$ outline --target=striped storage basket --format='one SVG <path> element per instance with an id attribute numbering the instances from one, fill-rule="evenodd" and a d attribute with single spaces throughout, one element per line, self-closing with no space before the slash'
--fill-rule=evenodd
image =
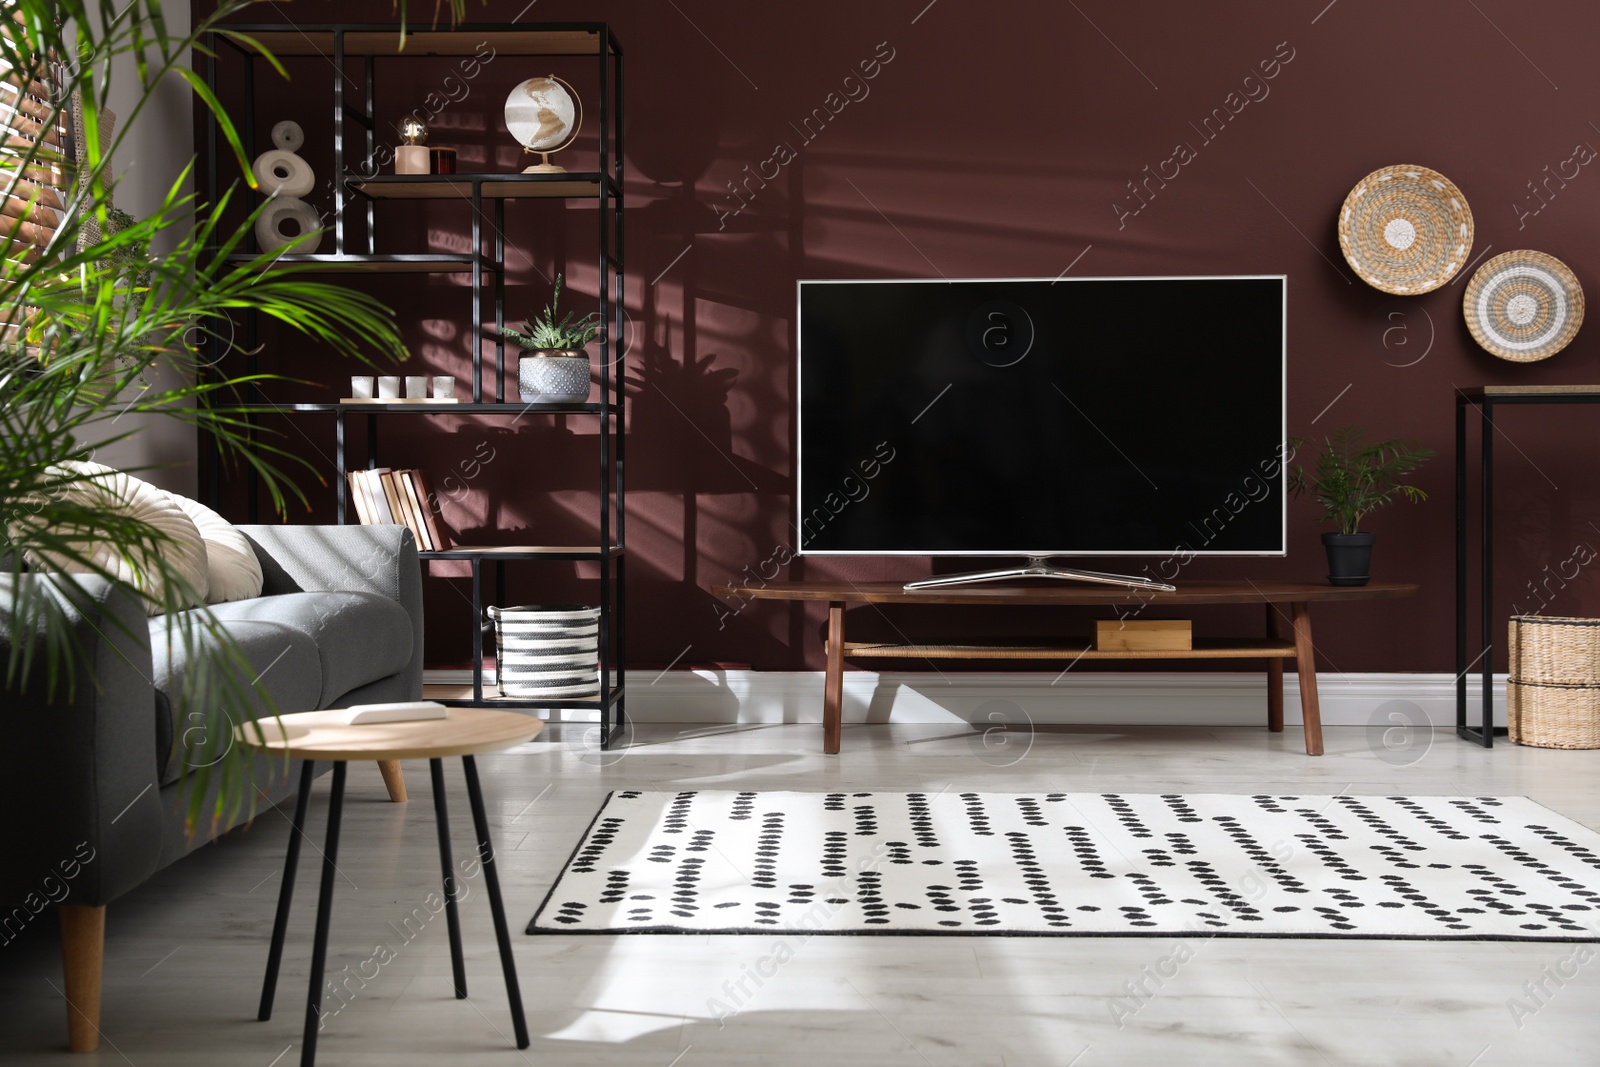
<path id="1" fill-rule="evenodd" d="M 599 696 L 598 640 L 600 608 L 572 605 L 529 605 L 513 607 L 490 606 L 487 610 L 495 626 L 498 690 L 502 697 L 542 699 L 555 698 L 591 698 Z"/>
<path id="2" fill-rule="evenodd" d="M 1600 749 L 1600 619 L 1517 616 L 1510 618 L 1507 696 L 1509 738 L 1516 743 L 1538 747 L 1576 749 Z"/>

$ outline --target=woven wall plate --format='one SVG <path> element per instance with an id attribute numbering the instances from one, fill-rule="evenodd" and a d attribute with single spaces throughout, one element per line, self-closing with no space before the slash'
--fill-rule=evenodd
<path id="1" fill-rule="evenodd" d="M 1467 285 L 1462 307 L 1471 336 L 1486 350 L 1500 358 L 1517 362 L 1530 362 L 1544 359 L 1563 349 L 1576 335 L 1584 316 L 1585 301 L 1581 286 L 1572 271 L 1556 258 L 1537 251 L 1519 250 L 1497 255 L 1480 266 Z"/>
<path id="2" fill-rule="evenodd" d="M 1339 216 L 1338 231 L 1343 255 L 1365 282 L 1386 293 L 1412 295 L 1429 292 L 1447 283 L 1462 267 L 1473 244 L 1474 226 L 1471 211 L 1457 187 L 1444 176 L 1423 166 L 1398 165 L 1379 169 L 1366 176 L 1346 197 Z"/>

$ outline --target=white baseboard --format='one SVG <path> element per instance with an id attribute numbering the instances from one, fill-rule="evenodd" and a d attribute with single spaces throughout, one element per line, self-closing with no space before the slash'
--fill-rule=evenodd
<path id="1" fill-rule="evenodd" d="M 1054 675 L 1024 672 L 953 673 L 848 671 L 844 676 L 843 711 L 845 723 L 1031 722 L 1037 724 L 1240 726 L 1261 724 L 1266 713 L 1265 673 L 1139 672 Z M 742 723 L 821 723 L 823 672 L 708 671 L 630 672 L 626 696 L 627 715 L 636 722 L 727 724 Z M 1408 722 L 1419 726 L 1418 713 L 1434 726 L 1453 726 L 1455 719 L 1455 676 L 1442 673 L 1324 673 L 1317 678 L 1323 724 L 1351 727 Z M 1293 726 L 1302 722 L 1296 675 L 1285 673 L 1285 723 Z M 470 671 L 429 670 L 424 674 L 427 684 L 469 684 Z M 1495 722 L 1505 724 L 1505 675 L 1494 676 Z M 1468 685 L 1468 719 L 1476 725 L 1480 708 L 1476 675 Z"/>

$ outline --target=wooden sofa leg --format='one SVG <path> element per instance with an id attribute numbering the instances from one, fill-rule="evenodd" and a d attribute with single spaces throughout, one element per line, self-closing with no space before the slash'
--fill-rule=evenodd
<path id="1" fill-rule="evenodd" d="M 400 761 L 377 761 L 377 765 L 382 776 L 392 802 L 403 803 L 408 799 Z"/>
<path id="2" fill-rule="evenodd" d="M 62 905 L 59 910 L 63 957 L 64 980 L 68 1014 L 69 1050 L 76 1053 L 95 1052 L 99 1047 L 105 915 L 105 906 Z"/>

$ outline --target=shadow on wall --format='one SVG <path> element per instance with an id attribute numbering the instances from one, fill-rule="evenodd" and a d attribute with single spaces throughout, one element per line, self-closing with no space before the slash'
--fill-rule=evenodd
<path id="1" fill-rule="evenodd" d="M 700 574 L 705 543 L 727 540 L 702 530 L 703 512 L 709 509 L 719 530 L 728 523 L 729 506 L 748 515 L 748 501 L 787 500 L 790 477 L 750 454 L 784 455 L 788 449 L 788 425 L 770 413 L 787 409 L 791 361 L 771 358 L 783 343 L 774 326 L 779 321 L 792 336 L 793 280 L 800 272 L 801 186 L 797 167 L 785 184 L 730 227 L 699 195 L 715 163 L 746 157 L 749 145 L 727 138 L 721 109 L 685 125 L 662 105 L 648 104 L 631 111 L 626 133 L 630 166 L 656 183 L 655 196 L 627 212 L 631 273 L 639 285 L 634 341 L 625 378 L 629 406 L 627 486 L 629 492 L 630 610 L 675 620 L 669 651 L 650 641 L 641 660 L 664 663 L 686 643 L 708 649 L 726 642 L 718 632 L 718 604 L 707 587 L 724 576 Z M 788 512 L 782 502 L 774 506 L 758 503 L 755 512 Z M 766 651 L 784 656 L 780 642 Z M 706 261 L 714 241 L 717 258 Z"/>

